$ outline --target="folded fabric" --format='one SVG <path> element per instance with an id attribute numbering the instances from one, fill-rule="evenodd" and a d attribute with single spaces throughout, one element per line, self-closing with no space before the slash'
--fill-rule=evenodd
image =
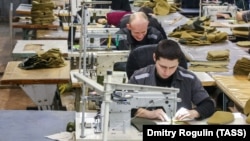
<path id="1" fill-rule="evenodd" d="M 208 118 L 207 123 L 207 124 L 212 125 L 221 125 L 230 123 L 234 121 L 234 116 L 231 112 L 223 111 L 216 111 L 212 116 Z"/>
<path id="2" fill-rule="evenodd" d="M 250 71 L 250 58 L 244 57 L 240 58 L 242 59 L 237 60 L 233 68 L 233 73 L 239 75 L 248 75 Z"/>
<path id="3" fill-rule="evenodd" d="M 207 60 L 212 61 L 218 61 L 229 60 L 229 57 L 230 51 L 226 49 L 227 50 L 216 50 L 208 51 L 207 56 Z"/>
<path id="4" fill-rule="evenodd" d="M 208 33 L 207 36 L 207 40 L 208 40 L 213 43 L 215 43 L 227 40 L 228 36 L 229 35 L 225 32 L 215 32 L 213 33 Z"/>
<path id="5" fill-rule="evenodd" d="M 250 41 L 239 41 L 235 44 L 241 47 L 250 47 Z"/>

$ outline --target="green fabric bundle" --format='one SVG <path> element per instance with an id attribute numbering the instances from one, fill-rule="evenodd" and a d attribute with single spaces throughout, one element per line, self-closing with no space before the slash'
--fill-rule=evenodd
<path id="1" fill-rule="evenodd" d="M 209 27 L 210 21 L 210 17 L 206 16 L 202 16 L 204 17 L 198 17 L 191 19 L 185 24 L 178 27 L 173 30 L 168 36 L 171 37 L 179 38 L 179 42 L 182 44 L 190 45 L 195 46 L 209 45 L 213 43 L 223 42 L 223 41 L 227 40 L 228 34 L 225 32 L 223 32 L 217 31 L 215 27 Z"/>
<path id="2" fill-rule="evenodd" d="M 64 58 L 63 57 L 59 49 L 57 48 L 53 48 L 44 53 L 35 55 L 26 59 L 19 64 L 18 66 L 19 68 L 28 70 L 31 69 L 51 68 L 56 68 L 65 66 Z"/>
<path id="3" fill-rule="evenodd" d="M 229 56 L 230 52 L 229 50 L 211 50 L 213 51 L 208 51 L 207 58 L 207 60 L 212 61 L 222 61 L 229 60 Z"/>
<path id="4" fill-rule="evenodd" d="M 239 75 L 248 75 L 250 71 L 250 59 L 245 57 L 240 58 L 242 59 L 237 60 L 235 64 L 233 69 L 233 73 Z"/>
<path id="5" fill-rule="evenodd" d="M 55 7 L 54 3 L 50 0 L 33 0 L 32 3 L 31 16 L 32 20 L 31 20 L 33 24 L 48 25 L 52 24 L 54 22 L 55 18 L 53 12 L 53 8 Z"/>

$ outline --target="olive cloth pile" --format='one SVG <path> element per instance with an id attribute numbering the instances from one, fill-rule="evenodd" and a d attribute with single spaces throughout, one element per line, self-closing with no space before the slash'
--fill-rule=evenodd
<path id="1" fill-rule="evenodd" d="M 228 34 L 225 32 L 217 31 L 215 27 L 210 27 L 210 17 L 208 16 L 204 16 L 202 17 L 198 17 L 192 18 L 186 23 L 174 29 L 168 36 L 171 37 L 177 38 L 179 39 L 179 43 L 193 46 L 197 46 L 210 45 L 213 43 L 223 42 L 223 41 L 227 40 Z"/>
<path id="2" fill-rule="evenodd" d="M 195 71 L 199 71 L 206 72 L 210 71 L 215 72 L 224 72 L 228 71 L 229 58 L 230 52 L 230 51 L 226 49 L 224 50 L 214 50 L 208 51 L 207 56 L 207 61 L 192 61 L 191 60 L 189 69 Z"/>
<path id="3" fill-rule="evenodd" d="M 34 0 L 32 1 L 32 5 L 31 14 L 32 24 L 47 25 L 49 25 L 53 23 L 55 19 L 53 12 L 53 8 L 55 7 L 54 3 L 50 0 Z"/>
<path id="4" fill-rule="evenodd" d="M 230 51 L 227 49 L 223 50 L 216 50 L 208 51 L 207 56 L 207 60 L 212 61 L 228 61 L 229 59 L 229 57 Z"/>
<path id="5" fill-rule="evenodd" d="M 37 53 L 37 54 L 26 59 L 21 62 L 18 66 L 19 68 L 27 70 L 35 69 L 50 68 L 57 68 L 62 67 L 66 65 L 63 57 L 62 54 L 58 48 L 53 48 L 43 53 Z"/>
<path id="6" fill-rule="evenodd" d="M 139 0 L 141 1 L 134 1 L 134 6 L 143 7 L 148 7 L 152 8 L 155 15 L 168 15 L 170 13 L 174 13 L 181 10 L 180 9 L 180 8 L 175 5 L 177 4 L 173 3 L 169 4 L 167 0 L 157 0 L 143 1 Z"/>
<path id="7" fill-rule="evenodd" d="M 250 72 L 250 58 L 248 57 L 242 57 L 242 58 L 237 60 L 235 64 L 233 69 L 233 73 L 239 75 L 248 75 Z"/>

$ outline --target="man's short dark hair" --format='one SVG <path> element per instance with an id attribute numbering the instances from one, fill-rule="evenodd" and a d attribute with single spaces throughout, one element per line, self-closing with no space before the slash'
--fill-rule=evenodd
<path id="1" fill-rule="evenodd" d="M 156 60 L 159 60 L 160 57 L 171 60 L 178 59 L 179 61 L 182 55 L 182 52 L 180 46 L 176 41 L 168 39 L 163 39 L 165 40 L 160 41 L 155 51 L 155 56 Z"/>

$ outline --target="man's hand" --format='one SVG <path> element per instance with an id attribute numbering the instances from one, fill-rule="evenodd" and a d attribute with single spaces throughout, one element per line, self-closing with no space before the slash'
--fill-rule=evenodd
<path id="1" fill-rule="evenodd" d="M 141 117 L 149 119 L 158 119 L 162 121 L 169 121 L 170 119 L 162 109 L 158 109 L 151 111 L 141 108 L 139 109 L 138 110 L 136 114 L 137 117 Z"/>
<path id="2" fill-rule="evenodd" d="M 189 110 L 185 108 L 181 107 L 183 108 L 181 108 L 176 112 L 175 116 L 175 120 L 182 121 L 187 120 L 191 120 L 195 118 L 198 118 L 200 116 L 198 112 L 195 110 Z"/>

